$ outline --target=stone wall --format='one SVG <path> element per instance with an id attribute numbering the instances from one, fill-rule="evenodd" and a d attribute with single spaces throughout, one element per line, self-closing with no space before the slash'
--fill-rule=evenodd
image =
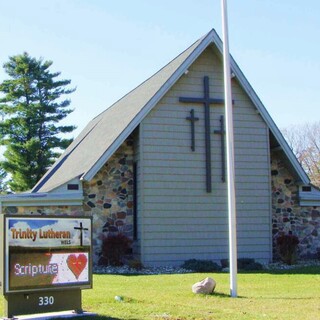
<path id="1" fill-rule="evenodd" d="M 121 233 L 133 239 L 133 147 L 133 140 L 129 137 L 90 182 L 84 182 L 83 188 L 84 192 L 84 212 L 93 216 L 93 232 L 94 264 L 98 264 L 101 251 L 102 240 L 108 235 Z"/>
<path id="2" fill-rule="evenodd" d="M 99 263 L 103 238 L 111 234 L 116 234 L 121 233 L 133 239 L 133 143 L 131 136 L 122 145 L 109 160 L 90 182 L 84 182 L 83 188 L 84 196 L 84 202 L 83 206 L 42 206 L 34 207 L 12 206 L 2 207 L 3 213 L 10 214 L 47 215 L 64 215 L 79 216 L 84 215 L 93 217 L 93 262 L 95 265 Z"/>
<path id="3" fill-rule="evenodd" d="M 281 234 L 291 232 L 299 238 L 299 258 L 320 258 L 320 209 L 316 207 L 300 207 L 298 198 L 299 194 L 299 187 L 295 184 L 295 180 L 287 169 L 284 163 L 274 153 L 272 156 L 271 168 L 272 188 L 272 221 L 274 258 L 277 259 L 278 256 L 276 251 L 275 242 L 276 238 Z"/>

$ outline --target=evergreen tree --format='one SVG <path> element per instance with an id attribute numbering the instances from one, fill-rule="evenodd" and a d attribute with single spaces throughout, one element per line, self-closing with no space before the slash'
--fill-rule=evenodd
<path id="1" fill-rule="evenodd" d="M 9 184 L 12 191 L 24 191 L 33 187 L 53 163 L 61 151 L 70 144 L 71 140 L 59 137 L 60 133 L 71 133 L 76 127 L 59 125 L 57 124 L 74 110 L 68 108 L 70 101 L 61 97 L 76 91 L 66 87 L 72 82 L 68 80 L 58 80 L 60 72 L 52 73 L 48 71 L 53 61 L 45 61 L 31 57 L 27 52 L 23 54 L 9 57 L 9 61 L 2 66 L 10 78 L 0 83 L 0 90 L 3 94 L 0 99 L 0 112 L 4 118 L 0 125 L 0 145 L 5 145 L 4 159 L 0 165 L 11 177 Z"/>
<path id="2" fill-rule="evenodd" d="M 0 169 L 0 194 L 5 194 L 7 191 L 7 186 L 6 177 L 7 175 L 5 171 L 1 168 Z"/>

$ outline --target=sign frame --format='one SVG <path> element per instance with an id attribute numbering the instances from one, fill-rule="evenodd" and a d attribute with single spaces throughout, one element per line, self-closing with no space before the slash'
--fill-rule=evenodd
<path id="1" fill-rule="evenodd" d="M 5 312 L 8 317 L 19 314 L 29 314 L 68 310 L 74 310 L 78 313 L 82 313 L 81 302 L 81 289 L 91 289 L 93 285 L 92 268 L 92 216 L 18 215 L 12 215 L 0 214 L 0 238 L 2 242 L 0 246 L 0 293 L 4 296 Z M 31 226 L 30 228 L 16 227 L 16 225 L 23 226 Z M 26 247 L 19 244 L 26 242 Z M 57 231 L 60 226 L 62 231 Z M 48 227 L 51 222 L 52 228 Z M 79 239 L 80 244 L 76 243 Z"/>
<path id="2" fill-rule="evenodd" d="M 3 290 L 4 294 L 23 292 L 28 292 L 46 290 L 56 290 L 70 288 L 92 288 L 92 218 L 83 216 L 79 217 L 69 216 L 43 216 L 11 215 L 4 215 L 3 218 L 3 228 L 2 228 L 4 237 L 3 246 L 4 244 L 3 253 L 4 253 L 3 260 L 4 269 L 3 272 Z M 88 268 L 88 277 L 87 281 L 79 283 L 77 282 L 52 285 L 45 285 L 39 286 L 39 285 L 15 288 L 10 285 L 10 281 L 13 275 L 10 276 L 10 260 L 13 254 L 10 250 L 9 230 L 13 231 L 9 227 L 10 222 L 25 222 L 29 221 L 35 224 L 40 221 L 42 226 L 44 222 L 50 221 L 59 223 L 79 221 L 81 226 L 84 221 L 86 221 L 90 224 L 89 244 L 86 248 Z M 43 239 L 47 242 L 54 242 L 56 243 L 44 248 L 44 254 L 50 254 L 57 250 L 69 253 L 73 253 L 72 246 L 66 245 L 56 245 L 61 240 L 55 238 L 53 239 Z M 23 234 L 20 228 L 20 234 L 16 235 L 16 237 L 20 236 L 31 237 L 32 230 L 27 230 L 30 234 Z M 25 270 L 27 269 L 32 276 L 34 270 L 30 269 L 37 266 L 26 266 Z M 28 250 L 32 253 L 33 251 L 33 247 L 28 246 L 21 248 Z M 29 243 L 34 241 L 31 241 L 35 239 L 29 239 Z M 43 229 L 39 229 L 40 233 Z M 82 236 L 82 229 L 81 231 L 81 238 Z M 24 238 L 23 241 L 28 240 Z M 81 246 L 82 244 L 82 237 L 81 239 Z M 74 232 L 78 232 L 76 229 Z M 68 239 L 70 240 L 70 234 Z"/>

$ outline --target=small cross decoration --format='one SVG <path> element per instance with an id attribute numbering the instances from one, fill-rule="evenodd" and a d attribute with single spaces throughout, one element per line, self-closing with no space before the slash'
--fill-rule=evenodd
<path id="1" fill-rule="evenodd" d="M 221 147 L 221 178 L 222 182 L 225 182 L 225 143 L 225 136 L 224 121 L 224 117 L 222 114 L 220 117 L 220 129 L 218 130 L 214 130 L 214 133 L 220 135 Z"/>
<path id="2" fill-rule="evenodd" d="M 189 120 L 191 123 L 191 150 L 194 151 L 195 151 L 195 122 L 199 120 L 199 118 L 194 116 L 194 109 L 191 109 L 190 112 L 190 117 L 187 117 L 186 120 Z"/>
<path id="3" fill-rule="evenodd" d="M 74 227 L 74 229 L 79 230 L 80 230 L 80 246 L 83 246 L 83 231 L 87 231 L 88 229 L 89 228 L 84 228 L 82 222 L 80 222 L 80 227 Z"/>

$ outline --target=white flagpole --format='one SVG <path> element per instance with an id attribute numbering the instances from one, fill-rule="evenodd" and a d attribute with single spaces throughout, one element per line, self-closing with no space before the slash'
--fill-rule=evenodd
<path id="1" fill-rule="evenodd" d="M 222 14 L 223 49 L 224 65 L 224 78 L 225 100 L 226 128 L 227 174 L 228 196 L 228 209 L 229 231 L 229 257 L 230 279 L 230 293 L 231 297 L 237 297 L 237 247 L 236 224 L 236 208 L 235 185 L 234 144 L 233 121 L 232 104 L 231 81 L 230 56 L 229 52 L 228 33 L 227 4 L 227 0 L 221 0 Z"/>

